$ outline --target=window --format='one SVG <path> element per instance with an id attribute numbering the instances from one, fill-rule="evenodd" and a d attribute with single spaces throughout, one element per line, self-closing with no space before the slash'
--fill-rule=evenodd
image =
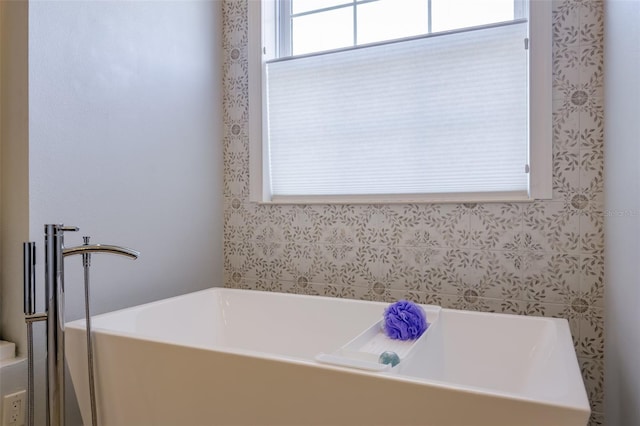
<path id="1" fill-rule="evenodd" d="M 281 0 L 250 3 L 250 116 L 252 184 L 252 200 L 266 202 L 385 202 L 526 200 L 551 196 L 550 53 L 550 1 L 539 0 L 374 0 Z"/>

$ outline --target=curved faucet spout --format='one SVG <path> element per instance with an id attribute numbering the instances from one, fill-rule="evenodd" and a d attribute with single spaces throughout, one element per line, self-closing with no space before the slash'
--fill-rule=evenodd
<path id="1" fill-rule="evenodd" d="M 84 245 L 73 247 L 63 249 L 63 257 L 79 254 L 98 253 L 104 253 L 120 255 L 133 259 L 136 259 L 141 253 L 137 251 L 129 248 L 111 245 L 93 244 L 91 245 Z"/>

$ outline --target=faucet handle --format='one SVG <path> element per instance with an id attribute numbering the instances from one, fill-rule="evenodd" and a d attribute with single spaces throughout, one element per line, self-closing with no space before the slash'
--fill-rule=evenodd
<path id="1" fill-rule="evenodd" d="M 90 266 L 91 260 L 91 256 L 90 252 L 88 252 L 82 254 L 83 267 L 87 268 Z M 83 236 L 83 243 L 84 247 L 89 245 L 90 237 L 88 236 Z"/>
<path id="2" fill-rule="evenodd" d="M 66 226 L 62 224 L 44 224 L 45 234 L 45 241 L 49 236 L 54 237 L 62 237 L 65 231 L 78 231 L 80 228 L 73 226 Z"/>
<path id="3" fill-rule="evenodd" d="M 76 232 L 74 231 L 79 231 L 79 228 L 75 226 L 67 226 L 63 225 L 59 227 L 59 230 L 64 231 L 71 231 Z"/>

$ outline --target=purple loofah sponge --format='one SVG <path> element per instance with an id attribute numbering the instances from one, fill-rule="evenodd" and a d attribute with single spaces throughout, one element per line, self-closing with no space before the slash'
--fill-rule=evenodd
<path id="1" fill-rule="evenodd" d="M 426 315 L 423 309 L 414 303 L 406 300 L 401 300 L 390 305 L 385 311 L 383 324 L 386 335 L 391 339 L 404 340 L 412 340 L 416 339 L 422 335 L 429 325 L 426 319 Z"/>

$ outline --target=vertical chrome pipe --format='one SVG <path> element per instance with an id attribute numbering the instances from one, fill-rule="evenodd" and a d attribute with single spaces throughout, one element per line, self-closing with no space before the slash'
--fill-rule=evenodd
<path id="1" fill-rule="evenodd" d="M 59 318 L 64 315 L 64 290 L 62 250 L 63 242 L 63 232 L 58 225 L 45 225 L 45 289 L 47 321 L 47 409 L 48 415 L 47 426 L 64 426 L 64 410 L 60 408 L 64 402 L 65 395 L 64 384 L 64 319 Z"/>
<path id="2" fill-rule="evenodd" d="M 34 315 L 36 310 L 35 301 L 35 242 L 27 242 L 23 244 L 23 269 L 24 291 L 24 315 Z"/>
<path id="3" fill-rule="evenodd" d="M 64 236 L 64 231 L 78 231 L 77 227 L 68 227 L 56 224 L 47 224 L 45 228 L 45 281 L 47 325 L 47 409 L 48 415 L 47 426 L 65 426 L 64 406 L 65 402 L 65 392 L 64 319 L 64 266 L 63 262 Z"/>
<path id="4" fill-rule="evenodd" d="M 36 262 L 35 257 L 35 242 L 25 242 L 23 245 L 23 269 L 24 291 L 23 295 L 24 299 L 24 309 L 25 319 L 35 314 L 36 307 L 35 298 L 35 266 Z M 26 424 L 28 426 L 34 426 L 34 408 L 35 404 L 34 391 L 34 376 L 33 325 L 32 321 L 27 320 L 27 352 L 28 366 Z"/>

